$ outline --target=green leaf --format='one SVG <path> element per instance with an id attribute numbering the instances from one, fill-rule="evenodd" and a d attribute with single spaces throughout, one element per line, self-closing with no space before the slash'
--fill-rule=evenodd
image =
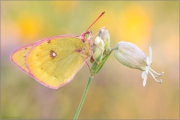
<path id="1" fill-rule="evenodd" d="M 93 75 L 97 74 L 103 66 L 106 61 L 112 52 L 114 50 L 112 50 L 109 52 L 110 53 L 103 57 L 103 58 L 100 64 L 99 65 L 95 62 L 92 64 L 91 69 Z"/>

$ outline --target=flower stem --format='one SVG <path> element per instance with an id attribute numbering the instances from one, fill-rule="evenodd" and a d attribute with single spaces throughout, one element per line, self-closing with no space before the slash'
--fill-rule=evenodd
<path id="1" fill-rule="evenodd" d="M 90 87 L 91 80 L 92 80 L 94 76 L 90 76 L 87 83 L 82 97 L 78 107 L 76 111 L 76 113 L 74 117 L 74 120 L 77 120 L 78 117 L 84 102 L 86 96 L 88 91 L 89 85 Z"/>

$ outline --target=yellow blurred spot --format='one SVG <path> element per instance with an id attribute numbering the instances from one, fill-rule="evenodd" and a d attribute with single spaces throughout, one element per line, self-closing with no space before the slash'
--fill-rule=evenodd
<path id="1" fill-rule="evenodd" d="M 17 21 L 20 31 L 22 39 L 24 42 L 29 41 L 34 41 L 34 40 L 39 34 L 41 30 L 42 26 L 42 20 L 38 17 L 31 14 L 32 15 L 30 15 L 26 13 L 27 14 L 22 14 L 18 19 Z"/>
<path id="2" fill-rule="evenodd" d="M 145 9 L 143 7 L 136 5 L 131 5 L 133 6 L 129 6 L 125 12 L 120 16 L 118 30 L 118 39 L 119 37 L 121 41 L 122 40 L 132 42 L 136 44 L 140 47 L 142 48 L 143 46 L 147 45 L 147 43 L 149 39 L 151 28 L 151 21 L 149 16 Z"/>

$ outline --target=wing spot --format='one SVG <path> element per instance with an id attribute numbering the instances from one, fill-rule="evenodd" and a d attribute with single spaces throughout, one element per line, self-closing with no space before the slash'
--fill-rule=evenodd
<path id="1" fill-rule="evenodd" d="M 57 55 L 52 49 L 50 52 L 50 56 L 51 58 L 55 58 Z"/>
<path id="2" fill-rule="evenodd" d="M 76 49 L 75 51 L 79 53 L 83 54 L 83 50 L 81 49 Z"/>
<path id="3" fill-rule="evenodd" d="M 76 49 L 77 52 L 81 53 L 82 51 L 82 49 Z"/>
<path id="4" fill-rule="evenodd" d="M 51 41 L 50 39 L 47 43 L 49 43 L 47 44 L 51 43 Z"/>
<path id="5" fill-rule="evenodd" d="M 25 50 L 27 50 L 27 47 L 25 47 Z"/>

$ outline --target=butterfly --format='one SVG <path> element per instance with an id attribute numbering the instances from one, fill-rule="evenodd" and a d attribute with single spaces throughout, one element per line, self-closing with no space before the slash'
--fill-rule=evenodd
<path id="1" fill-rule="evenodd" d="M 40 83 L 47 87 L 54 89 L 56 89 L 63 86 L 71 81 L 79 70 L 81 69 L 85 62 L 89 68 L 89 66 L 87 62 L 86 61 L 88 58 L 93 56 L 92 47 L 92 36 L 90 31 L 88 31 L 93 24 L 106 12 L 102 12 L 100 16 L 90 25 L 88 29 L 79 36 L 75 35 L 63 35 L 55 36 L 43 39 L 33 43 L 25 46 L 15 51 L 10 57 L 10 58 L 13 63 L 27 74 L 33 78 Z"/>

